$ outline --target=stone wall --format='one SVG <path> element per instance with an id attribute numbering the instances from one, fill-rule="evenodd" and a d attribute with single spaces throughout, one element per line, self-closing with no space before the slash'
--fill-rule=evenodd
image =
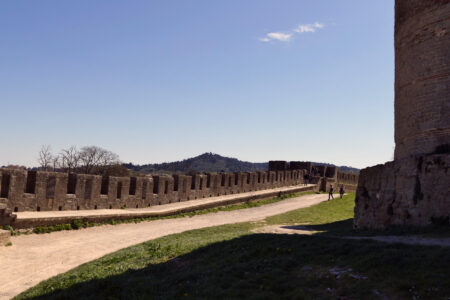
<path id="1" fill-rule="evenodd" d="M 450 85 L 450 0 L 396 0 L 395 46 L 395 161 L 362 170 L 360 176 L 356 197 L 354 227 L 359 228 L 384 228 L 395 225 L 406 226 L 423 226 L 435 223 L 449 223 L 450 211 Z"/>
<path id="2" fill-rule="evenodd" d="M 0 203 L 10 211 L 46 211 L 127 208 L 139 208 L 189 200 L 261 190 L 293 185 L 303 183 L 304 170 L 293 170 L 257 172 L 215 173 L 189 175 L 159 175 L 136 177 L 103 177 L 95 175 L 75 174 L 37 171 L 26 171 L 10 169 L 0 169 Z"/>
<path id="3" fill-rule="evenodd" d="M 359 178 L 359 174 L 337 172 L 336 192 L 339 188 L 342 184 L 343 185 L 346 192 L 355 192 L 357 189 L 358 182 Z"/>
<path id="4" fill-rule="evenodd" d="M 273 171 L 282 170 L 303 170 L 305 175 L 306 173 L 309 179 L 309 183 L 317 184 L 316 190 L 324 192 L 329 190 L 330 185 L 334 186 L 336 191 L 338 191 L 339 187 L 343 185 L 346 192 L 356 192 L 358 181 L 358 174 L 339 172 L 337 167 L 333 166 L 317 165 L 313 166 L 312 162 L 296 161 L 287 162 L 285 161 L 269 161 L 269 170 Z"/>
<path id="5" fill-rule="evenodd" d="M 396 0 L 395 42 L 395 140 L 396 144 L 395 159 L 400 159 L 413 155 L 419 155 L 435 152 L 436 148 L 449 143 L 450 127 L 450 0 Z"/>
<path id="6" fill-rule="evenodd" d="M 289 168 L 289 164 L 285 161 L 269 161 L 268 167 L 269 165 L 269 171 L 273 171 L 288 170 Z"/>
<path id="7" fill-rule="evenodd" d="M 420 226 L 435 223 L 444 223 L 449 221 L 450 195 L 450 155 L 446 154 L 433 154 L 435 155 L 415 156 L 361 170 L 357 194 L 355 212 L 355 228 L 385 228 L 392 225 L 405 226 Z"/>
<path id="8" fill-rule="evenodd" d="M 357 187 L 359 177 L 358 174 L 350 173 L 339 172 L 338 167 L 332 166 L 319 165 L 313 166 L 311 162 L 290 162 L 289 165 L 291 167 L 297 167 L 303 169 L 305 174 L 308 174 L 309 182 L 313 184 L 317 184 L 317 191 L 325 192 L 329 191 L 330 185 L 334 185 L 335 191 L 339 190 L 340 186 L 344 186 L 345 192 L 355 192 Z"/>
<path id="9" fill-rule="evenodd" d="M 13 218 L 9 212 L 32 211 L 50 211 L 129 208 L 139 208 L 210 197 L 248 192 L 300 184 L 305 183 L 305 176 L 310 177 L 308 171 L 303 169 L 295 170 L 294 166 L 304 166 L 311 169 L 311 163 L 297 162 L 278 162 L 274 165 L 282 166 L 284 170 L 254 172 L 212 173 L 188 175 L 159 175 L 136 177 L 102 177 L 97 175 L 71 174 L 55 172 L 29 171 L 10 169 L 0 169 L 0 209 L 1 219 Z M 347 191 L 352 191 L 351 186 L 356 186 L 358 175 L 338 173 L 337 167 L 317 166 L 318 173 L 309 182 L 317 185 L 317 190 L 326 191 L 329 184 L 339 185 L 344 183 Z"/>
<path id="10" fill-rule="evenodd" d="M 11 235 L 9 231 L 4 230 L 0 229 L 0 247 L 7 246 L 10 241 L 10 237 Z"/>
<path id="11" fill-rule="evenodd" d="M 3 226 L 12 224 L 16 219 L 17 217 L 16 215 L 12 213 L 11 209 L 8 208 L 6 202 L 7 201 L 3 198 L 0 198 L 0 229 L 4 227 Z"/>

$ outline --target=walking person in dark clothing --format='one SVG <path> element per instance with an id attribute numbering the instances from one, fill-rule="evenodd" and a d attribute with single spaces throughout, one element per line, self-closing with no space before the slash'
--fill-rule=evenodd
<path id="1" fill-rule="evenodd" d="M 308 185 L 309 181 L 309 176 L 310 175 L 306 174 L 304 176 L 304 184 L 305 186 Z"/>
<path id="2" fill-rule="evenodd" d="M 341 185 L 339 193 L 340 193 L 340 199 L 342 199 L 345 192 L 344 187 L 344 185 Z"/>
<path id="3" fill-rule="evenodd" d="M 333 185 L 330 184 L 329 192 L 329 196 L 328 201 L 332 198 L 334 200 L 333 192 L 334 190 Z"/>

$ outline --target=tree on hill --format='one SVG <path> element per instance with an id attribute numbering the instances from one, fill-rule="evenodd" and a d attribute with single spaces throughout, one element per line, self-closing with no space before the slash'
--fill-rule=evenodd
<path id="1" fill-rule="evenodd" d="M 230 172 L 261 171 L 267 169 L 267 163 L 254 163 L 241 161 L 235 158 L 224 157 L 217 154 L 209 153 L 205 153 L 196 157 L 174 162 L 168 162 L 157 164 L 135 165 L 131 163 L 125 164 L 124 166 L 136 172 L 149 173 L 174 173 L 207 172 Z"/>
<path id="2" fill-rule="evenodd" d="M 226 157 L 211 153 L 205 153 L 198 156 L 180 161 L 170 162 L 166 162 L 158 164 L 153 164 L 135 165 L 131 162 L 123 165 L 127 168 L 135 172 L 150 174 L 156 174 L 161 173 L 165 174 L 180 173 L 216 172 L 239 172 L 264 171 L 268 169 L 268 162 L 256 163 L 241 161 L 235 158 Z M 359 173 L 359 169 L 343 166 L 345 167 L 339 167 L 339 170 L 345 172 Z M 315 165 L 321 165 L 336 166 L 332 164 L 320 163 L 312 163 Z"/>

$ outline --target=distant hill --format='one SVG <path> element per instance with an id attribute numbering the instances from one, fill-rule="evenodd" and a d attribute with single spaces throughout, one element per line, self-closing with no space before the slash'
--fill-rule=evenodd
<path id="1" fill-rule="evenodd" d="M 217 154 L 209 153 L 205 153 L 196 157 L 187 159 L 180 161 L 157 164 L 138 165 L 134 165 L 131 163 L 123 165 L 133 171 L 145 173 L 187 173 L 192 171 L 197 172 L 240 172 L 259 171 L 266 170 L 268 166 L 268 163 L 254 163 L 241 161 L 235 158 L 224 157 Z"/>
<path id="2" fill-rule="evenodd" d="M 239 172 L 264 171 L 268 169 L 268 162 L 258 163 L 254 163 L 242 161 L 235 158 L 225 157 L 212 153 L 204 153 L 204 154 L 191 158 L 180 161 L 155 164 L 135 165 L 131 163 L 124 164 L 125 167 L 135 172 L 152 174 L 168 174 L 177 173 L 200 172 Z M 359 173 L 359 169 L 343 166 L 344 167 L 339 167 L 340 171 L 345 172 Z M 333 164 L 319 163 L 314 163 L 312 164 L 331 165 Z"/>

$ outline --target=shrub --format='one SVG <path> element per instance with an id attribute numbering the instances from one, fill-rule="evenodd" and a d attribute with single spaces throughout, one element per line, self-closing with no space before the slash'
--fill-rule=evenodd
<path id="1" fill-rule="evenodd" d="M 84 220 L 76 219 L 74 220 L 72 220 L 71 224 L 70 224 L 72 228 L 73 229 L 77 230 L 83 228 L 88 227 L 84 225 L 87 225 L 82 221 Z"/>

